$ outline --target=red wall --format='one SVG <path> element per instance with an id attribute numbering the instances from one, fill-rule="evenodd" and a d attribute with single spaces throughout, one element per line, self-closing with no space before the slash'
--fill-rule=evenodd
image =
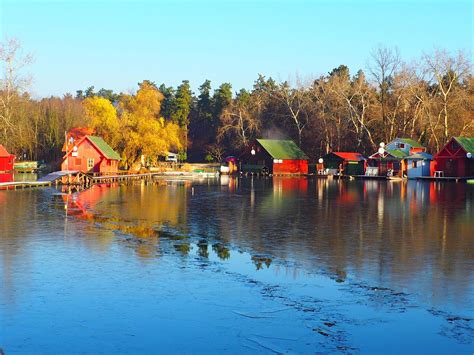
<path id="1" fill-rule="evenodd" d="M 469 176 L 474 172 L 471 172 L 471 165 L 473 164 L 470 159 L 466 158 L 466 151 L 458 144 L 454 138 L 452 138 L 441 151 L 436 154 L 435 159 L 434 170 L 443 171 L 445 176 L 456 177 L 460 177 Z"/>
<path id="2" fill-rule="evenodd" d="M 15 168 L 13 167 L 14 161 L 14 157 L 15 156 L 11 155 L 8 157 L 0 157 L 0 171 L 11 171 Z"/>
<path id="3" fill-rule="evenodd" d="M 96 149 L 94 145 L 87 139 L 82 140 L 77 148 L 77 156 L 72 157 L 72 152 L 68 152 L 67 163 L 65 159 L 61 165 L 61 170 L 77 170 L 86 173 L 113 173 L 117 172 L 118 168 L 118 162 L 114 160 L 110 160 L 104 157 L 100 151 Z M 92 169 L 88 169 L 87 162 L 89 158 L 94 158 L 94 165 Z"/>
<path id="4" fill-rule="evenodd" d="M 12 182 L 14 181 L 14 177 L 13 173 L 0 173 L 0 183 L 8 182 Z"/>
<path id="5" fill-rule="evenodd" d="M 307 174 L 308 172 L 308 164 L 307 160 L 283 160 L 282 163 L 273 163 L 273 174 Z"/>

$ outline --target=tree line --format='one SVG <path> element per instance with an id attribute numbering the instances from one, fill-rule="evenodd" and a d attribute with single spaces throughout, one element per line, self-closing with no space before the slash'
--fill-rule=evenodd
<path id="1" fill-rule="evenodd" d="M 294 139 L 313 160 L 330 151 L 356 151 L 366 154 L 374 153 L 380 142 L 387 142 L 396 137 L 413 137 L 434 152 L 440 149 L 451 136 L 474 136 L 474 82 L 470 57 L 460 52 L 454 55 L 440 49 L 425 55 L 410 63 L 403 62 L 397 49 L 379 47 L 373 50 L 366 69 L 351 73 L 346 65 L 340 65 L 328 73 L 317 77 L 297 77 L 292 80 L 280 81 L 259 74 L 252 88 L 235 91 L 230 83 L 224 83 L 213 90 L 210 80 L 205 80 L 195 94 L 186 79 L 176 88 L 148 80 L 139 83 L 135 93 L 117 93 L 109 89 L 96 90 L 93 86 L 62 97 L 35 99 L 29 94 L 29 79 L 22 73 L 32 59 L 23 53 L 17 40 L 11 39 L 0 44 L 0 61 L 4 75 L 0 82 L 0 142 L 17 156 L 56 162 L 61 160 L 64 132 L 76 127 L 85 127 L 102 136 L 123 156 L 124 167 L 130 167 L 146 156 L 152 163 L 169 152 L 178 152 L 182 160 L 197 161 L 219 161 L 227 155 L 238 155 L 255 138 L 279 138 Z"/>

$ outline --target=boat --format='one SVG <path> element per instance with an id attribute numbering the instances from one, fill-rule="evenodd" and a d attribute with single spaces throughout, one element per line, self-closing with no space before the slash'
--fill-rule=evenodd
<path id="1" fill-rule="evenodd" d="M 20 161 L 14 163 L 14 170 L 19 173 L 33 173 L 38 171 L 38 162 L 36 161 Z"/>

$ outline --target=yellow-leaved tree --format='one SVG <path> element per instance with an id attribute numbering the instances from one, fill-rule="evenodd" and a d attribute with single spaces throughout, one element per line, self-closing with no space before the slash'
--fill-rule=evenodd
<path id="1" fill-rule="evenodd" d="M 106 142 L 114 148 L 118 147 L 121 140 L 120 127 L 120 123 L 118 118 L 116 109 L 109 100 L 101 97 L 94 96 L 85 99 L 82 104 L 88 121 L 88 127 L 93 129 L 97 135 L 101 136 Z"/>
<path id="2" fill-rule="evenodd" d="M 151 163 L 156 162 L 159 156 L 165 156 L 171 151 L 176 151 L 182 149 L 182 135 L 181 128 L 176 124 L 165 121 L 165 119 L 159 116 L 160 112 L 161 103 L 163 96 L 155 86 L 146 81 L 139 84 L 140 88 L 135 95 L 123 95 L 120 102 L 120 109 L 121 113 L 120 122 L 121 127 L 120 130 L 123 136 L 121 144 L 122 157 L 125 164 L 129 167 L 140 160 L 142 156 L 145 156 L 147 161 Z"/>

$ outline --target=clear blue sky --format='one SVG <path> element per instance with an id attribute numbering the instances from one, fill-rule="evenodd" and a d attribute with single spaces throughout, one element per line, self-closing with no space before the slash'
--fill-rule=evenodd
<path id="1" fill-rule="evenodd" d="M 351 70 L 366 69 L 370 51 L 377 45 L 398 46 L 403 58 L 408 61 L 439 47 L 452 51 L 464 49 L 472 56 L 473 40 L 473 1 L 270 1 L 228 0 L 158 1 L 52 1 L 0 0 L 0 37 L 13 36 L 21 40 L 26 51 L 33 53 L 36 62 L 29 69 L 34 78 L 32 90 L 38 96 L 60 95 L 93 85 L 98 89 L 102 87 L 123 91 L 136 88 L 136 83 L 145 79 L 175 86 L 185 79 L 189 79 L 194 90 L 207 78 L 213 82 L 213 88 L 225 81 L 232 83 L 235 92 L 242 87 L 250 88 L 259 73 L 285 80 L 298 74 L 304 76 L 324 74 L 340 64 L 347 64 Z"/>

